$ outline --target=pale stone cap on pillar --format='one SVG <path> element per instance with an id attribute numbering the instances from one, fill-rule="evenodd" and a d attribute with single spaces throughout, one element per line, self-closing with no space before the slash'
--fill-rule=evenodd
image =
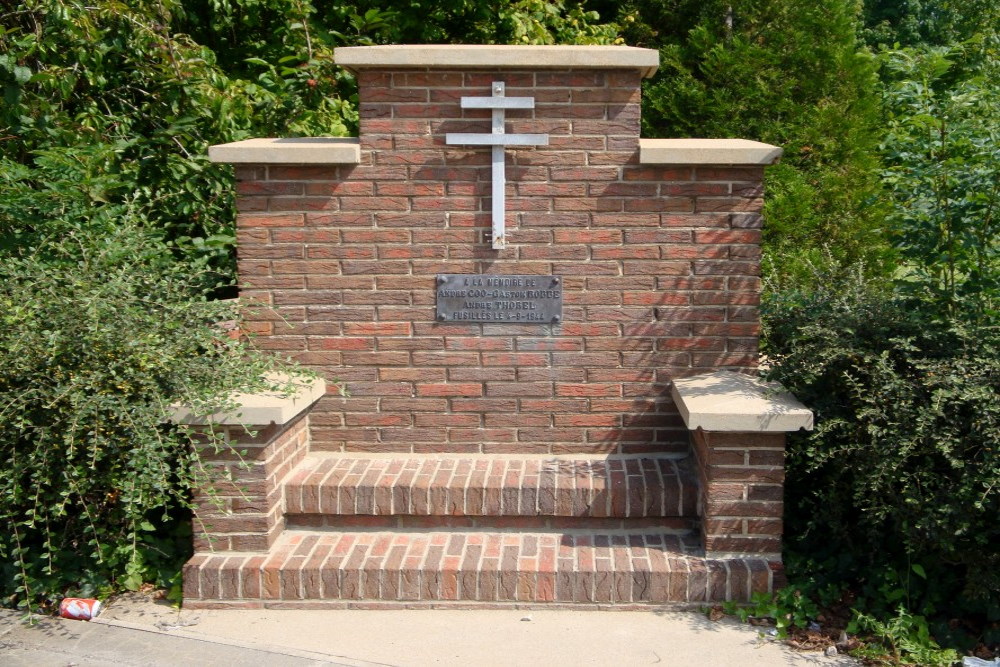
<path id="1" fill-rule="evenodd" d="M 657 50 L 623 46 L 591 45 L 382 45 L 374 46 L 341 47 L 333 49 L 336 64 L 353 71 L 365 68 L 426 68 L 449 69 L 495 68 L 552 69 L 584 68 L 589 69 L 639 69 L 644 77 L 652 76 L 659 64 L 659 54 Z"/>
<path id="2" fill-rule="evenodd" d="M 757 166 L 774 164 L 781 156 L 784 150 L 779 147 L 755 141 L 743 139 L 715 139 L 682 138 L 678 139 L 640 139 L 640 164 L 719 165 L 744 165 Z"/>
<path id="3" fill-rule="evenodd" d="M 314 164 L 358 164 L 360 160 L 359 138 L 350 137 L 317 137 L 315 138 L 255 138 L 242 141 L 209 146 L 209 160 L 216 163 L 247 164 L 280 164 L 291 165 Z"/>
<path id="4" fill-rule="evenodd" d="M 725 432 L 787 432 L 813 428 L 813 413 L 779 385 L 730 371 L 718 371 L 708 374 L 674 380 L 672 392 L 675 403 L 689 430 L 700 428 L 706 431 Z"/>
<path id="5" fill-rule="evenodd" d="M 266 392 L 251 394 L 237 392 L 230 397 L 238 406 L 234 412 L 219 412 L 205 417 L 195 415 L 188 406 L 176 406 L 170 421 L 177 424 L 202 425 L 210 423 L 220 425 L 266 426 L 272 423 L 280 425 L 287 423 L 303 412 L 322 397 L 326 391 L 326 383 L 323 378 L 293 377 L 283 374 L 274 374 L 267 378 L 277 384 L 284 384 L 292 382 L 298 391 L 289 397 L 273 392 Z"/>

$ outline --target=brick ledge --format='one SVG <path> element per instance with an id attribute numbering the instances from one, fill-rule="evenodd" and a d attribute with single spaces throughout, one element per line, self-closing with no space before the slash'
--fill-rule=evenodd
<path id="1" fill-rule="evenodd" d="M 364 68 L 378 68 L 391 67 L 451 69 L 494 68 L 543 69 L 562 68 L 597 69 L 639 69 L 644 77 L 651 76 L 659 66 L 659 54 L 657 50 L 625 46 L 595 45 L 395 45 L 340 47 L 334 50 L 335 63 L 352 71 Z"/>
<path id="2" fill-rule="evenodd" d="M 212 424 L 226 426 L 263 426 L 273 424 L 282 425 L 290 422 L 318 401 L 326 392 L 326 381 L 319 377 L 293 377 L 283 374 L 273 374 L 267 379 L 277 385 L 292 383 L 298 388 L 294 395 L 285 395 L 274 392 L 265 392 L 250 394 L 239 392 L 233 394 L 230 399 L 237 404 L 236 412 L 219 412 L 206 416 L 194 413 L 189 406 L 175 406 L 170 421 L 177 424 L 198 425 Z"/>
<path id="3" fill-rule="evenodd" d="M 398 601 L 364 600 L 357 601 L 341 600 L 294 600 L 290 601 L 232 600 L 192 600 L 184 599 L 183 608 L 189 610 L 256 610 L 260 609 L 279 610 L 484 610 L 551 611 L 555 610 L 609 612 L 675 612 L 704 611 L 705 602 L 632 603 L 628 604 L 602 603 L 548 602 L 483 602 L 463 600 L 453 601 Z M 171 633 L 183 636 L 178 631 Z M 95 622 L 102 622 L 99 617 Z M 741 606 L 747 604 L 736 602 Z"/>
<path id="4" fill-rule="evenodd" d="M 743 139 L 710 139 L 683 138 L 679 139 L 640 139 L 640 164 L 716 165 L 752 165 L 756 166 L 773 164 L 782 156 L 783 149 L 769 144 Z"/>
<path id="5" fill-rule="evenodd" d="M 307 457 L 285 482 L 286 514 L 463 516 L 530 517 L 549 516 L 598 518 L 683 517 L 696 515 L 696 481 L 684 461 L 651 456 L 639 459 L 607 459 L 600 461 L 574 459 L 499 459 L 402 457 L 391 459 Z"/>
<path id="6" fill-rule="evenodd" d="M 209 160 L 216 163 L 247 164 L 358 164 L 360 160 L 360 145 L 357 137 L 311 137 L 307 138 L 257 138 L 209 147 Z"/>
<path id="7" fill-rule="evenodd" d="M 196 553 L 184 567 L 184 605 L 242 602 L 304 604 L 326 601 L 424 603 L 428 602 L 638 604 L 748 601 L 754 592 L 772 592 L 780 581 L 780 565 L 755 556 L 732 559 L 706 558 L 699 554 L 697 544 L 688 538 L 643 531 L 622 535 L 502 533 L 315 533 L 286 531 L 267 553 Z"/>

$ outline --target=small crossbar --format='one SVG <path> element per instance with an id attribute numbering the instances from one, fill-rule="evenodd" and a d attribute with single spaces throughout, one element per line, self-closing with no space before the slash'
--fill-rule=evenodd
<path id="1" fill-rule="evenodd" d="M 534 98 L 528 97 L 461 97 L 461 108 L 478 109 L 531 109 L 535 108 L 535 102 Z"/>
<path id="2" fill-rule="evenodd" d="M 446 145 L 483 145 L 502 146 L 515 145 L 519 146 L 548 145 L 549 139 L 547 134 L 502 134 L 480 133 L 446 133 Z"/>

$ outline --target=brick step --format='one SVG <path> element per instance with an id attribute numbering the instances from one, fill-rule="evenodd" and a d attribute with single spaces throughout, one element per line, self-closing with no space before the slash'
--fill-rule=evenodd
<path id="1" fill-rule="evenodd" d="M 337 515 L 297 514 L 285 516 L 285 527 L 295 530 L 387 530 L 415 531 L 426 530 L 477 530 L 486 532 L 503 531 L 567 531 L 590 530 L 599 532 L 632 530 L 636 531 L 653 530 L 660 532 L 683 534 L 695 532 L 701 523 L 695 517 L 652 517 L 630 518 L 596 517 L 532 516 L 438 516 L 404 515 Z"/>
<path id="2" fill-rule="evenodd" d="M 695 517 L 698 488 L 685 459 L 658 457 L 589 459 L 579 458 L 476 458 L 430 457 L 382 458 L 310 455 L 290 474 L 285 483 L 286 514 L 461 516 L 549 516 L 635 518 L 648 517 Z"/>
<path id="3" fill-rule="evenodd" d="M 460 601 L 486 607 L 516 604 L 645 605 L 749 600 L 753 592 L 771 592 L 781 573 L 762 558 L 707 559 L 700 555 L 696 539 L 653 532 L 624 533 L 349 532 L 284 531 L 268 553 L 197 553 L 184 568 L 185 608 L 236 607 L 322 607 L 366 602 L 402 606 Z"/>

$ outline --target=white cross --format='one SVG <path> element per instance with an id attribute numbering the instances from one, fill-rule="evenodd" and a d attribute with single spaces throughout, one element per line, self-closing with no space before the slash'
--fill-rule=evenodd
<path id="1" fill-rule="evenodd" d="M 523 146 L 536 145 L 548 145 L 548 134 L 505 134 L 505 109 L 533 109 L 535 105 L 534 97 L 505 97 L 505 82 L 492 82 L 492 97 L 461 97 L 461 108 L 466 109 L 471 108 L 480 109 L 487 108 L 492 110 L 492 130 L 491 134 L 465 133 L 446 133 L 446 145 L 492 145 L 492 249 L 506 249 L 505 220 L 505 158 L 504 147 L 511 145 Z"/>

